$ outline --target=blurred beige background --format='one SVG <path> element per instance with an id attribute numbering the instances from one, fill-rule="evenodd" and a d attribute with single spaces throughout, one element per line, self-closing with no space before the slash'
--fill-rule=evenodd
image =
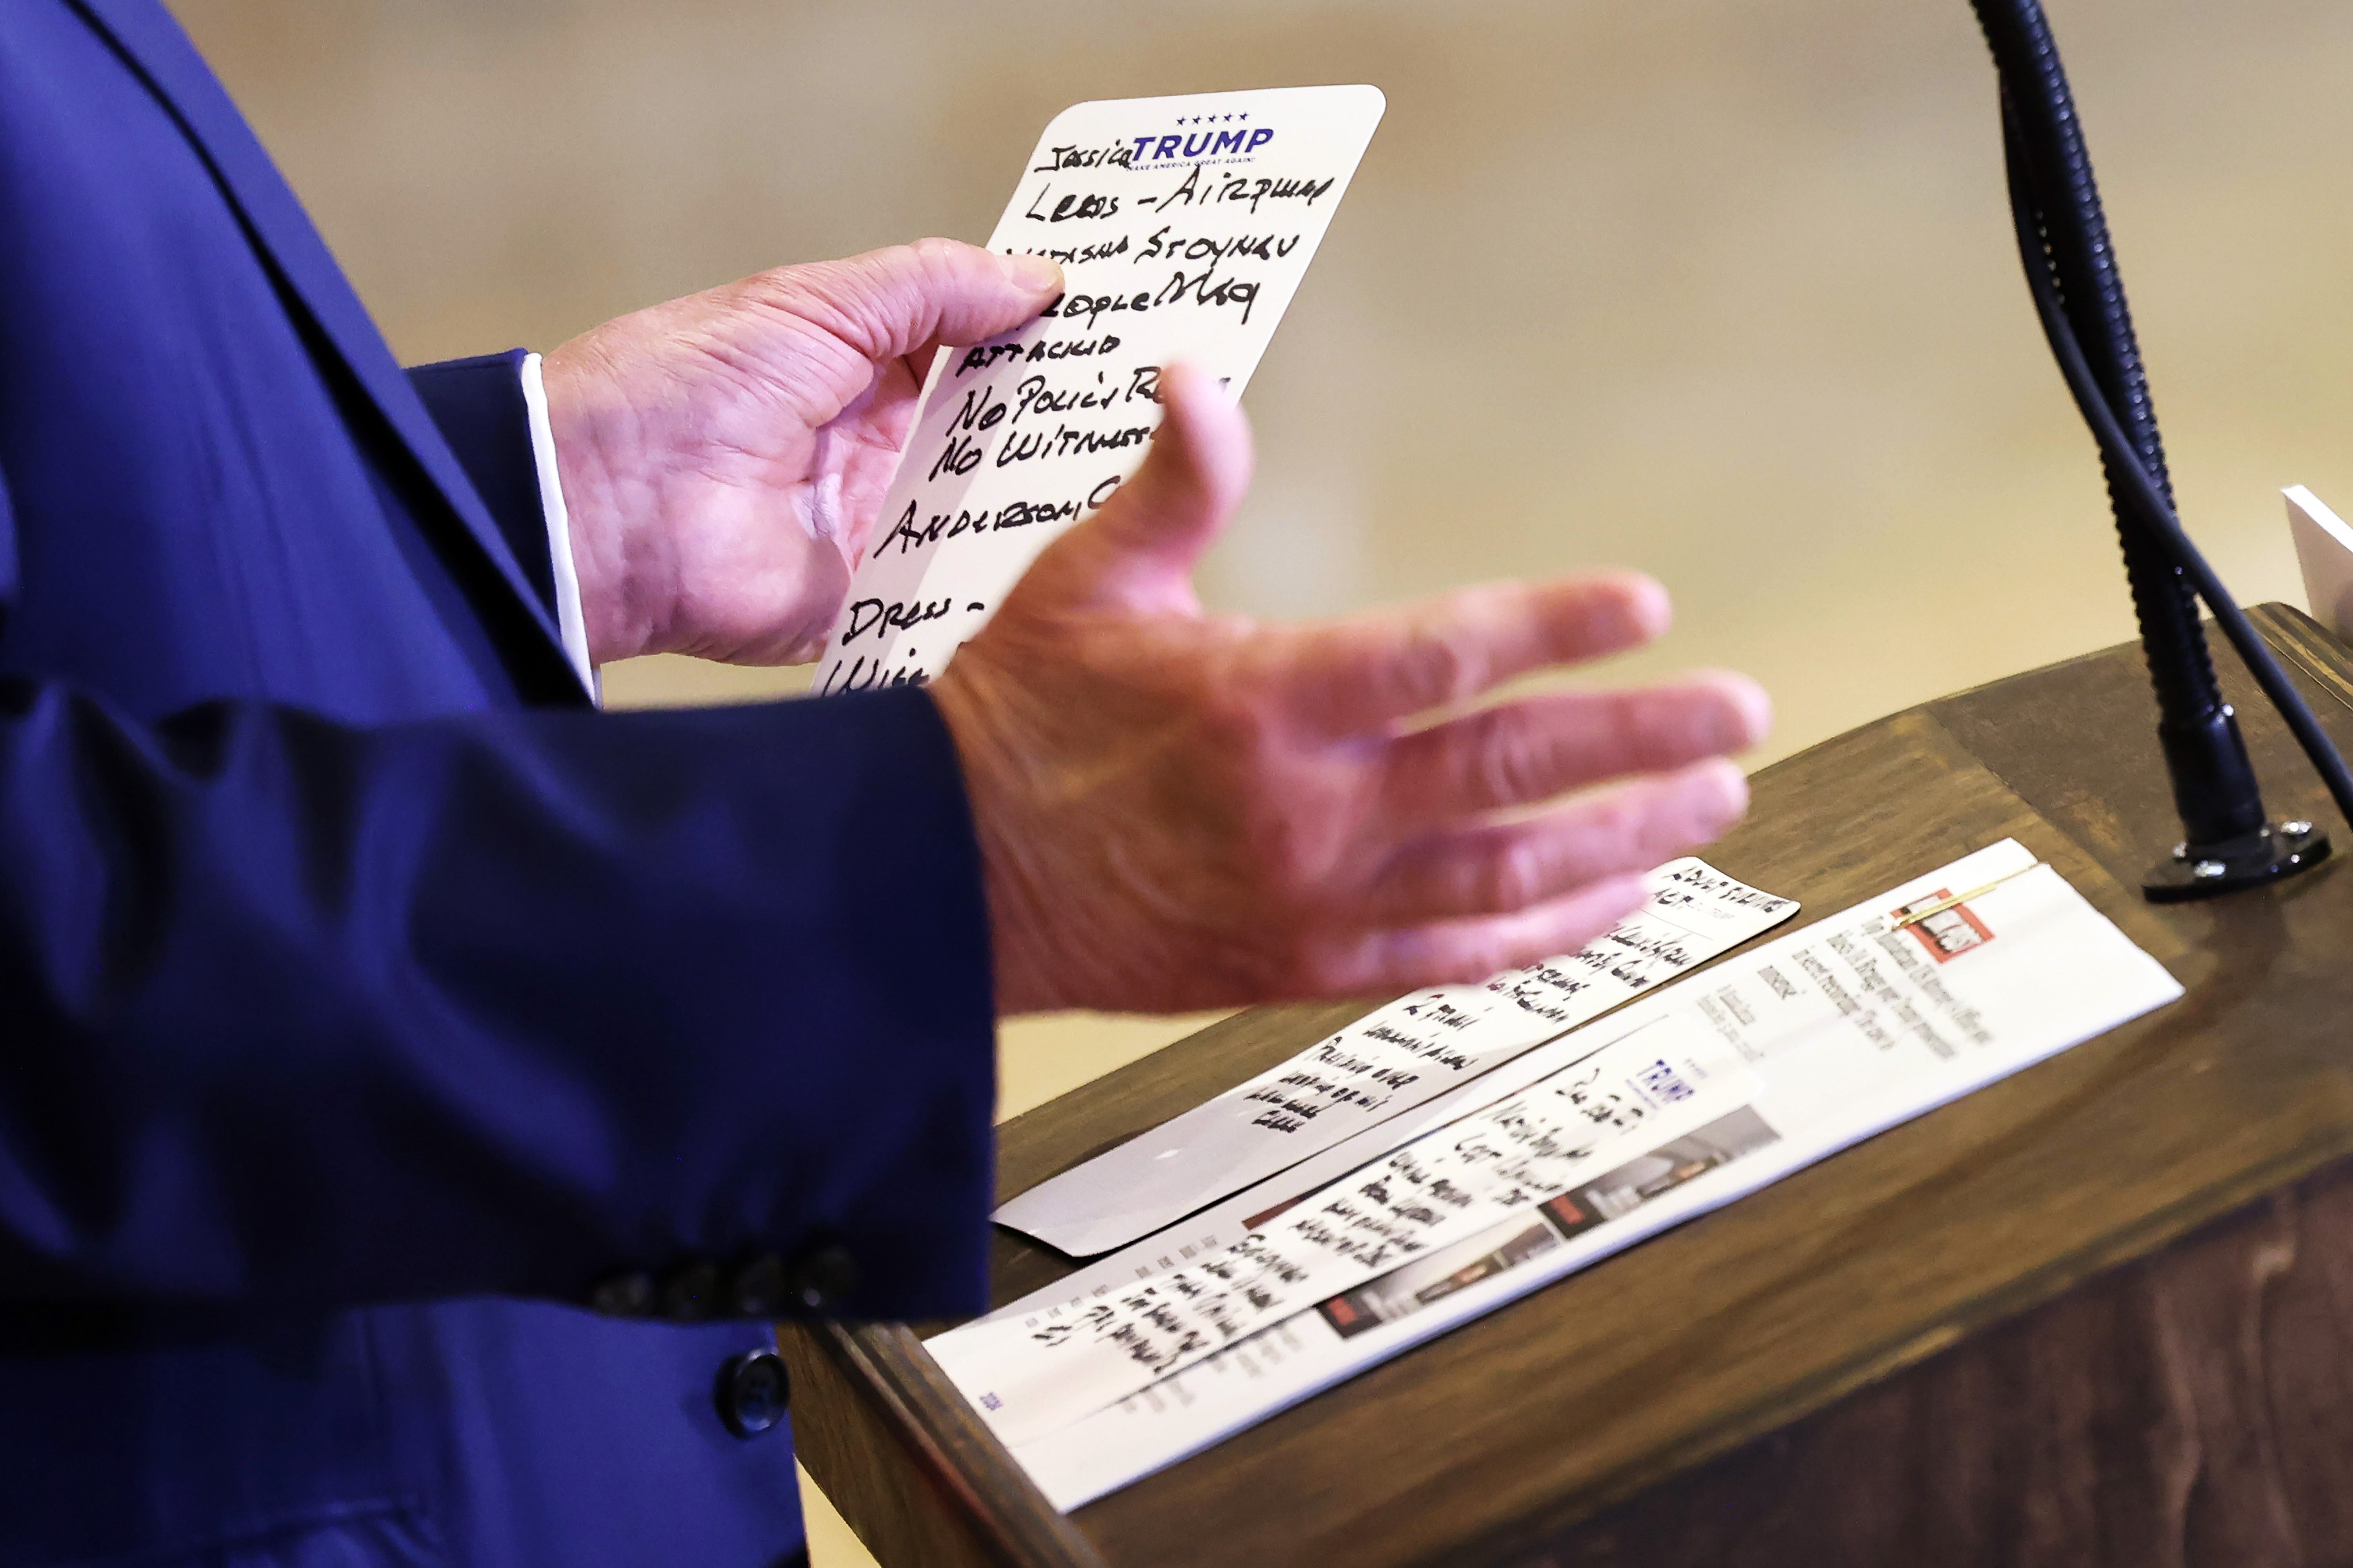
<path id="1" fill-rule="evenodd" d="M 1737 665 L 1767 681 L 1782 716 L 1764 762 L 1893 709 L 2130 635 L 2094 459 L 2038 341 L 2006 233 L 1989 71 L 1963 0 L 1723 0 L 1147 4 L 550 0 L 173 0 L 290 175 L 400 353 L 412 361 L 557 341 L 609 315 L 781 262 L 833 256 L 929 233 L 985 237 L 1041 124 L 1081 99 L 1355 79 L 1382 87 L 1389 114 L 1249 396 L 1262 453 L 1257 491 L 1203 578 L 1213 604 L 1265 615 L 1314 615 L 1493 575 L 1635 563 L 1674 589 L 1681 625 L 1661 647 L 1599 673 L 1616 680 L 1691 665 Z M 2301 597 L 2276 489 L 2293 481 L 2353 504 L 2353 8 L 2337 0 L 2049 0 L 2075 77 L 2139 319 L 2187 517 L 2243 601 Z M 1029 1020 L 1005 1030 L 1004 1110 L 1014 1112 L 1175 1036 L 1184 1020 Z M 608 694 L 628 703 L 744 699 L 796 689 L 797 677 L 649 659 L 607 670 Z M 815 1518 L 820 1564 L 862 1560 L 834 1521 Z"/>

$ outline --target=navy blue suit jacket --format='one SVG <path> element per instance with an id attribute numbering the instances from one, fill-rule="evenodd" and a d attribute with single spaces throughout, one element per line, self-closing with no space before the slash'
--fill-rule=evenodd
<path id="1" fill-rule="evenodd" d="M 761 1342 L 780 1300 L 848 1315 L 920 1317 L 975 1309 L 984 1281 L 994 1024 L 976 852 L 952 747 L 922 692 L 658 715 L 595 713 L 561 652 L 512 356 L 403 374 L 233 106 L 155 0 L 0 0 L 0 1563 L 773 1564 L 800 1540 L 787 1440 L 729 1436 L 711 1399 L 722 1359 Z"/>

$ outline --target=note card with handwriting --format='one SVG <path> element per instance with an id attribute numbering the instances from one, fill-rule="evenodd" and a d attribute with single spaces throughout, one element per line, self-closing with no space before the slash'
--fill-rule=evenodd
<path id="1" fill-rule="evenodd" d="M 936 675 L 1050 541 L 1103 505 L 1141 462 L 1160 415 L 1155 385 L 1162 366 L 1180 360 L 1209 373 L 1239 397 L 1305 272 L 1386 105 L 1372 86 L 1333 86 L 1088 102 L 1068 109 L 1049 125 L 989 242 L 994 251 L 1050 255 L 1063 265 L 1067 292 L 1026 328 L 970 349 L 944 349 L 934 359 L 919 415 L 814 683 L 819 694 L 921 683 Z"/>

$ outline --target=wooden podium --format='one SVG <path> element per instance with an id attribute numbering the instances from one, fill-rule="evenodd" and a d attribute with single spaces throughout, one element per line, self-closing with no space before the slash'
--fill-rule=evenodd
<path id="1" fill-rule="evenodd" d="M 2348 1564 L 2353 1556 L 2353 841 L 2282 727 L 2225 652 L 2219 654 L 2276 817 L 2313 816 L 2333 832 L 2338 860 L 2280 886 L 2213 902 L 2152 908 L 2136 890 L 2148 862 L 2177 834 L 2138 647 L 2126 647 L 2022 675 L 1870 723 L 1760 773 L 1751 820 L 1708 856 L 1735 877 L 1805 900 L 1796 928 L 2007 835 L 2049 861 L 2189 988 L 2179 1002 L 1527 1297 L 1066 1518 L 1047 1505 L 902 1325 L 786 1327 L 802 1458 L 886 1568 L 1455 1563 L 1536 1568 L 1988 1564 Z M 1261 1009 L 1214 1026 L 1013 1121 L 1000 1131 L 999 1194 L 1008 1196 L 1262 1070 L 1369 1005 Z M 2294 609 L 2266 605 L 2253 616 L 2341 745 L 2353 746 L 2353 653 Z M 999 1232 L 993 1288 L 1002 1303 L 1070 1271 L 1069 1260 Z M 1927 627 L 1906 657 L 1935 658 L 1936 631 Z"/>

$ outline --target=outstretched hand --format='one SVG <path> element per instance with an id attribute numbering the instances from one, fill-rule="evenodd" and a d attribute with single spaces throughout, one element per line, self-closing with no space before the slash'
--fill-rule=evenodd
<path id="1" fill-rule="evenodd" d="M 1630 648 L 1656 637 L 1669 617 L 1663 589 L 1634 574 L 1484 586 L 1320 625 L 1268 625 L 1202 613 L 1189 575 L 1245 489 L 1251 459 L 1244 418 L 1205 377 L 1173 366 L 1161 381 L 1166 415 L 1145 464 L 1096 516 L 1053 544 L 931 688 L 958 748 L 980 837 L 1002 1014 L 1068 1006 L 1168 1012 L 1289 998 L 1370 994 L 1484 975 L 1582 947 L 1641 902 L 1642 871 L 1718 835 L 1746 810 L 1746 781 L 1724 756 L 1756 742 L 1769 719 L 1764 692 L 1746 678 L 1719 672 L 1634 690 L 1537 696 L 1467 710 L 1473 700 L 1514 675 Z"/>
<path id="2" fill-rule="evenodd" d="M 1060 268 L 1045 258 L 1003 257 L 954 241 L 929 239 L 833 262 L 782 268 L 608 321 L 546 355 L 543 370 L 592 663 L 666 651 L 754 665 L 814 658 L 843 600 L 915 416 L 919 390 L 938 346 L 976 343 L 1025 323 L 1061 292 Z"/>

